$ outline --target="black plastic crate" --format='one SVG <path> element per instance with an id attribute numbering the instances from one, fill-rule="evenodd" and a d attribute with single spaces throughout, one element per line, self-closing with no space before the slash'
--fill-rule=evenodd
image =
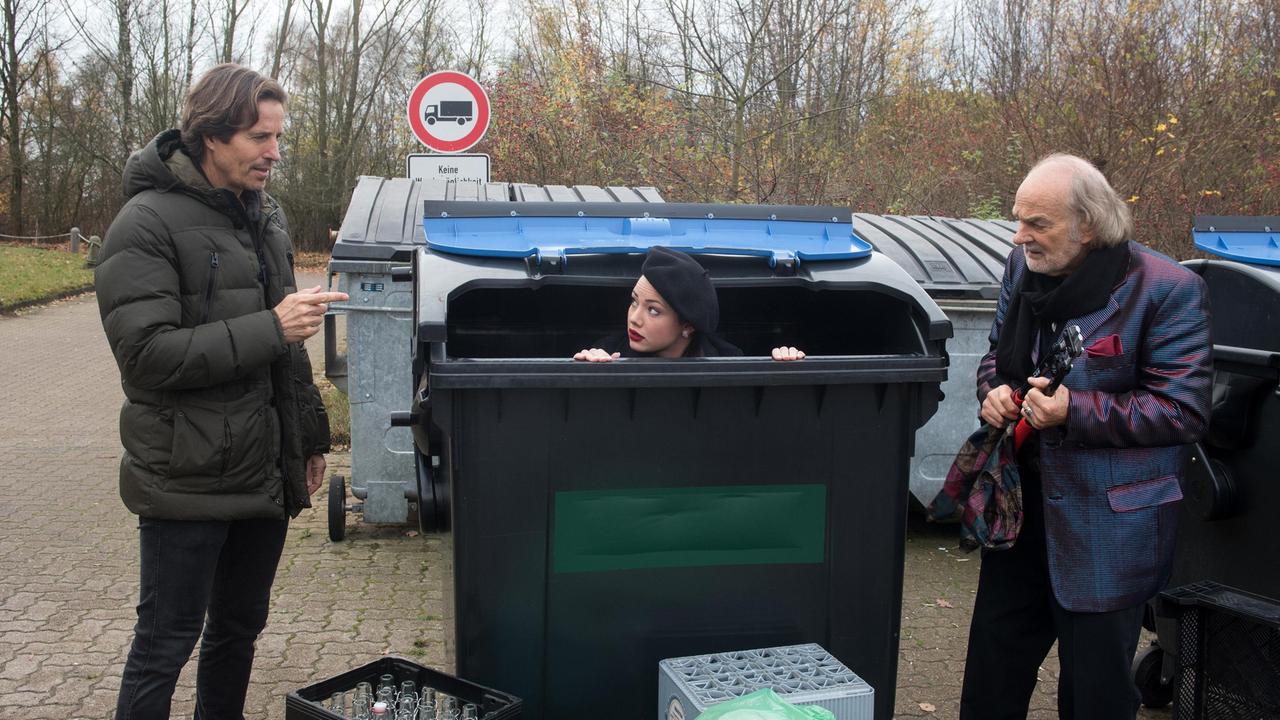
<path id="1" fill-rule="evenodd" d="M 388 656 L 365 665 L 290 693 L 286 697 L 286 709 L 285 720 L 343 720 L 340 716 L 323 707 L 321 703 L 328 700 L 334 692 L 352 690 L 359 682 L 368 682 L 376 688 L 380 675 L 391 674 L 397 686 L 403 681 L 413 680 L 419 688 L 430 687 L 478 707 L 480 720 L 509 720 L 520 717 L 522 702 L 520 698 L 427 668 L 404 658 Z"/>
<path id="2" fill-rule="evenodd" d="M 1173 720 L 1274 720 L 1280 717 L 1280 601 L 1244 592 L 1212 582 L 1200 582 L 1160 594 L 1161 614 L 1178 621 Z"/>

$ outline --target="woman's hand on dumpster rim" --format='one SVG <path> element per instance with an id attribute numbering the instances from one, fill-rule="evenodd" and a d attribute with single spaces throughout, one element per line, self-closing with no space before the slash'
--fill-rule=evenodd
<path id="1" fill-rule="evenodd" d="M 327 465 L 324 454 L 317 454 L 309 457 L 306 466 L 306 484 L 308 495 L 314 494 L 319 489 L 322 484 Z"/>
<path id="2" fill-rule="evenodd" d="M 349 300 L 349 296 L 342 292 L 327 292 L 319 285 L 286 295 L 272 310 L 278 319 L 286 343 L 301 342 L 316 334 L 322 325 L 329 303 Z"/>
<path id="3" fill-rule="evenodd" d="M 615 352 L 611 354 L 602 349 L 595 348 L 584 349 L 575 354 L 572 358 L 576 361 L 603 362 L 610 362 L 615 359 L 620 357 L 620 352 Z"/>
<path id="4" fill-rule="evenodd" d="M 980 414 L 984 422 L 996 428 L 1004 427 L 1010 421 L 1017 419 L 1019 412 L 1018 405 L 1013 401 L 1014 389 L 1008 385 L 1001 385 L 991 390 L 987 395 L 982 404 Z"/>
<path id="5" fill-rule="evenodd" d="M 784 346 L 772 348 L 772 359 L 778 361 L 791 361 L 804 359 L 806 356 L 804 352 L 794 347 Z"/>

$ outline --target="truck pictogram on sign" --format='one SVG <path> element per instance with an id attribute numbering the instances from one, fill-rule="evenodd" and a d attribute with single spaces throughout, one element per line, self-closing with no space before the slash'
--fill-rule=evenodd
<path id="1" fill-rule="evenodd" d="M 429 126 L 441 121 L 452 122 L 462 125 L 473 119 L 473 103 L 469 101 L 442 101 L 435 104 L 427 105 L 423 119 Z"/>

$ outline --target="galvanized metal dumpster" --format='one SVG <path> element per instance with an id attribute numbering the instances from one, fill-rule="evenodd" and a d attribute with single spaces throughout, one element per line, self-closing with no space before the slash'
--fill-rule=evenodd
<path id="1" fill-rule="evenodd" d="M 1016 226 L 1011 222 L 917 216 L 872 215 L 860 213 L 854 215 L 854 231 L 877 250 L 893 260 L 927 291 L 951 320 L 955 336 L 947 343 L 949 370 L 938 412 L 917 432 L 911 466 L 910 491 L 921 506 L 927 506 L 941 489 L 956 453 L 968 436 L 979 427 L 976 387 L 977 365 L 987 351 L 1006 260 L 1013 248 L 1012 239 Z"/>
<path id="2" fill-rule="evenodd" d="M 423 488 L 447 489 L 453 533 L 458 675 L 506 689 L 524 698 L 526 718 L 651 718 L 659 660 L 669 657 L 809 642 L 819 643 L 876 688 L 876 718 L 886 720 L 893 714 L 909 458 L 915 431 L 935 412 L 951 324 L 932 299 L 902 269 L 852 236 L 848 210 L 680 204 L 425 202 L 426 247 L 415 255 L 415 400 L 411 418 L 420 450 L 440 458 L 439 466 L 423 464 Z M 710 271 L 720 294 L 722 335 L 747 353 L 743 358 L 629 359 L 606 364 L 574 363 L 571 353 L 624 326 L 625 309 L 646 248 L 655 243 L 691 250 Z M 768 348 L 783 343 L 804 347 L 810 357 L 794 364 L 769 361 Z"/>
<path id="3" fill-rule="evenodd" d="M 336 542 L 344 537 L 348 509 L 359 511 L 366 523 L 393 524 L 409 522 L 410 501 L 418 504 L 425 528 L 435 530 L 447 523 L 447 512 L 436 521 L 436 498 L 418 498 L 417 467 L 430 459 L 416 457 L 411 428 L 392 424 L 393 414 L 407 409 L 413 390 L 409 358 L 413 311 L 411 286 L 393 281 L 392 269 L 409 263 L 415 249 L 423 246 L 422 203 L 428 201 L 526 202 L 579 201 L 606 202 L 662 202 L 654 188 L 540 186 L 502 183 L 484 184 L 361 177 L 354 190 L 328 264 L 331 283 L 350 295 L 350 302 L 333 305 L 325 326 L 325 375 L 348 396 L 350 407 L 351 461 L 351 492 L 362 503 L 350 509 L 346 505 L 345 477 L 331 477 L 329 497 L 329 535 Z M 440 497 L 439 505 L 447 507 L 447 497 Z"/>

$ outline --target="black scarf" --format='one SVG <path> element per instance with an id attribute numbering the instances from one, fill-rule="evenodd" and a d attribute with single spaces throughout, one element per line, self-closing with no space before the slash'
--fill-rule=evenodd
<path id="1" fill-rule="evenodd" d="M 1097 248 L 1089 251 L 1079 266 L 1066 276 L 1052 277 L 1026 269 L 1010 300 L 997 344 L 997 371 L 1002 380 L 1014 387 L 1020 387 L 1036 368 L 1032 360 L 1032 347 L 1038 335 L 1042 336 L 1041 352 L 1056 340 L 1048 325 L 1084 316 L 1105 306 L 1113 288 L 1122 280 L 1128 268 L 1129 250 L 1127 242 L 1114 246 Z"/>

